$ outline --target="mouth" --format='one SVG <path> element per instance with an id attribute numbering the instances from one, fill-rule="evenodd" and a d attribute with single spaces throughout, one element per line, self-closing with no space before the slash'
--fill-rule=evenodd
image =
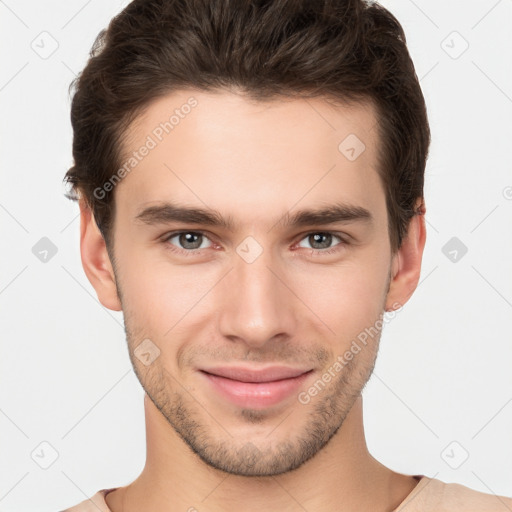
<path id="1" fill-rule="evenodd" d="M 275 366 L 262 369 L 253 369 L 241 367 L 217 367 L 205 369 L 201 369 L 199 373 L 203 375 L 212 390 L 224 399 L 240 407 L 249 407 L 257 409 L 262 409 L 280 403 L 296 392 L 313 371 L 312 369 L 301 369 L 279 366 Z"/>

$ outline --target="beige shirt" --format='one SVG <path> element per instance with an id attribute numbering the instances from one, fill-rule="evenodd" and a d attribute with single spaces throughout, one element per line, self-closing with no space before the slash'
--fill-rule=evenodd
<path id="1" fill-rule="evenodd" d="M 465 486 L 453 483 L 445 483 L 439 480 L 420 475 L 414 475 L 420 482 L 393 512 L 512 512 L 512 498 L 479 492 Z M 112 512 L 108 507 L 105 501 L 105 495 L 117 488 L 110 488 L 99 491 L 89 499 L 82 502 L 61 512 Z"/>

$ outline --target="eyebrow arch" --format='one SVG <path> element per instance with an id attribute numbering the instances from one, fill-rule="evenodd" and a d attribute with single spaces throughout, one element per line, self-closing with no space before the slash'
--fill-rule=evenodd
<path id="1" fill-rule="evenodd" d="M 168 202 L 163 202 L 143 208 L 134 219 L 148 225 L 166 224 L 172 222 L 181 222 L 189 224 L 199 224 L 223 228 L 233 233 L 235 224 L 231 216 L 225 218 L 216 210 L 184 206 Z M 364 207 L 343 203 L 338 203 L 315 209 L 300 210 L 292 214 L 287 212 L 274 224 L 283 227 L 292 227 L 317 226 L 341 222 L 347 223 L 354 222 L 361 222 L 372 224 L 374 219 L 370 211 Z"/>

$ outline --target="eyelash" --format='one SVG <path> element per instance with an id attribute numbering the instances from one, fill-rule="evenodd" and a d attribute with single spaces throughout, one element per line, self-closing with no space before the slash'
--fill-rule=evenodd
<path id="1" fill-rule="evenodd" d="M 199 234 L 211 241 L 207 234 L 202 231 L 182 230 L 169 233 L 162 239 L 162 243 L 164 243 L 166 249 L 184 256 L 194 256 L 202 253 L 205 249 L 191 249 L 189 250 L 181 249 L 169 243 L 169 240 L 180 234 Z M 312 235 L 316 234 L 331 235 L 340 239 L 340 243 L 328 249 L 309 249 L 312 255 L 316 254 L 321 256 L 334 254 L 341 250 L 345 246 L 349 245 L 349 242 L 338 233 L 329 231 L 312 231 L 303 235 L 299 242 Z"/>

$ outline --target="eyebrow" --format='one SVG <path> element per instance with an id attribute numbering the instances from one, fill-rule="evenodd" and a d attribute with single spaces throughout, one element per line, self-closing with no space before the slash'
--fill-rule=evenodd
<path id="1" fill-rule="evenodd" d="M 173 222 L 181 222 L 189 224 L 199 224 L 223 228 L 229 231 L 234 231 L 235 223 L 231 216 L 224 217 L 216 210 L 195 207 L 183 206 L 168 202 L 163 202 L 143 208 L 134 219 L 148 225 L 155 225 Z M 373 223 L 374 219 L 370 211 L 364 207 L 343 203 L 337 203 L 320 208 L 300 210 L 292 214 L 287 212 L 274 224 L 283 227 L 292 227 L 317 226 L 342 222 L 343 223 L 361 222 L 369 224 Z"/>

